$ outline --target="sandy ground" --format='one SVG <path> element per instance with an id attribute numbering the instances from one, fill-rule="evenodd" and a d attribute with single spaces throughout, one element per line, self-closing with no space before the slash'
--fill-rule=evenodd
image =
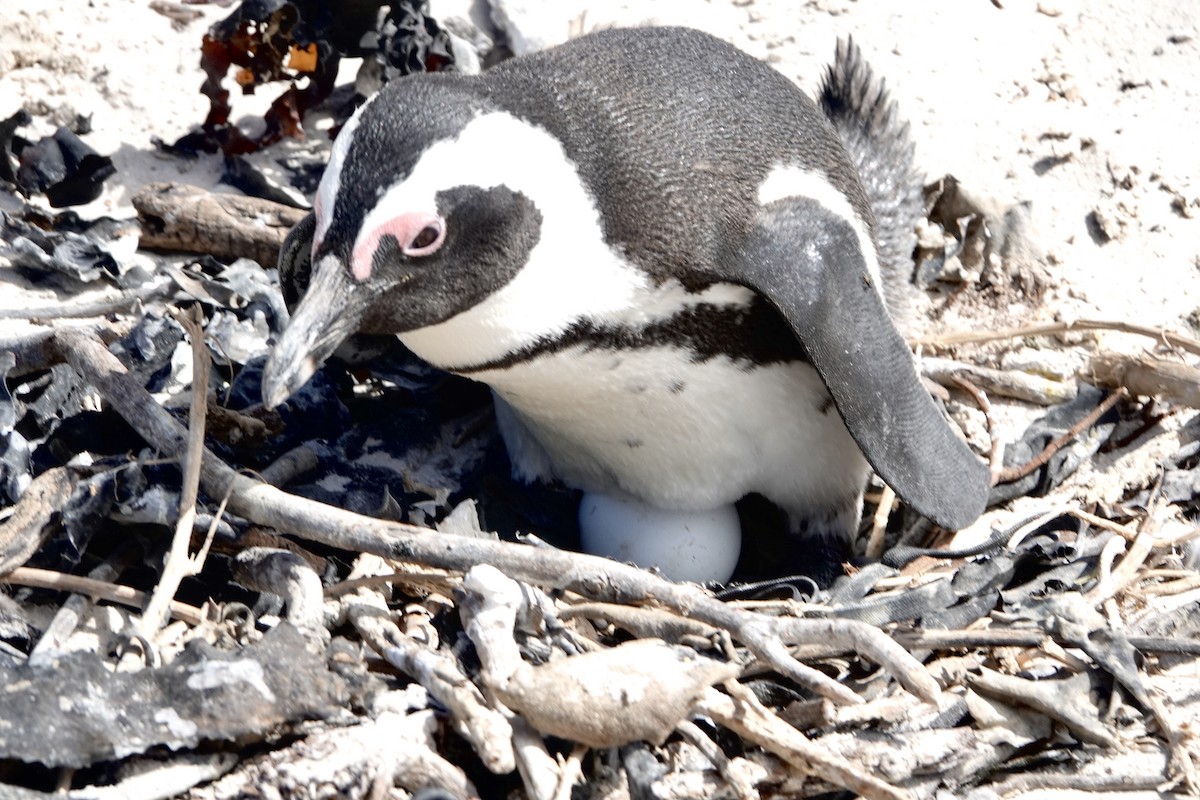
<path id="1" fill-rule="evenodd" d="M 1200 0 L 1138 4 L 1114 0 L 1003 0 L 1001 8 L 987 0 L 889 2 L 885 0 L 704 0 L 609 3 L 564 0 L 537 17 L 539 32 L 552 39 L 576 30 L 650 19 L 701 26 L 764 58 L 811 92 L 840 37 L 853 34 L 911 122 L 920 166 L 931 179 L 953 173 L 972 194 L 998 210 L 1027 202 L 1033 225 L 1027 243 L 1048 275 L 1048 289 L 1037 298 L 994 296 L 988 302 L 952 301 L 928 327 L 954 331 L 1053 319 L 1102 318 L 1165 326 L 1189 335 L 1200 331 Z M 114 158 L 118 171 L 101 199 L 78 210 L 85 215 L 132 216 L 129 198 L 148 181 L 178 180 L 216 189 L 221 165 L 215 155 L 189 162 L 163 157 L 151 145 L 152 135 L 170 142 L 202 122 L 208 102 L 200 93 L 199 45 L 205 28 L 230 12 L 215 6 L 186 6 L 199 17 L 184 24 L 152 9 L 146 0 L 36 0 L 0 3 L 0 118 L 24 107 L 36 117 L 30 136 L 48 133 L 80 114 L 91 115 L 93 132 L 85 138 L 95 149 Z M 247 125 L 282 88 L 281 84 L 235 100 L 235 117 L 243 114 Z M 1106 346 L 1132 351 L 1146 346 L 1146 341 L 1112 335 Z M 19 207 L 18 197 L 0 188 L 0 210 Z M 327 147 L 325 134 L 314 131 L 305 147 Z M 20 303 L 16 297 L 0 297 L 0 306 Z"/>
<path id="2" fill-rule="evenodd" d="M 1054 319 L 1101 318 L 1169 328 L 1200 337 L 1200 0 L 1137 3 L 1119 0 L 1000 0 L 885 0 L 644 0 L 628 18 L 692 23 L 722 35 L 812 91 L 840 36 L 852 35 L 890 87 L 912 127 L 919 165 L 931 179 L 953 173 L 972 194 L 997 210 L 1028 202 L 1034 225 L 1028 243 L 1048 277 L 1048 287 L 1034 303 L 1019 295 L 952 301 L 928 328 L 966 330 Z M 118 170 L 101 199 L 77 210 L 85 216 L 134 216 L 129 199 L 146 183 L 169 179 L 221 191 L 219 157 L 182 161 L 157 154 L 150 137 L 172 141 L 201 123 L 209 106 L 200 89 L 199 45 L 204 31 L 230 10 L 197 4 L 198 19 L 182 24 L 152 9 L 149 0 L 0 0 L 0 120 L 24 107 L 36 119 L 26 138 L 44 135 L 81 114 L 93 117 L 88 143 L 113 158 Z M 1166 436 L 1134 466 L 1116 456 L 1079 473 L 1078 496 L 1121 497 L 1130 473 L 1153 474 L 1154 464 L 1178 445 Z M 620 2 L 562 0 L 559 18 L 543 20 L 549 36 L 610 23 Z M 235 115 L 245 115 L 247 127 L 282 87 L 267 87 L 260 97 L 235 99 Z M 0 312 L 30 303 L 13 282 L 0 281 Z M 984 534 L 1001 517 L 1018 520 L 1027 512 L 1016 506 L 988 513 L 974 528 Z M 1130 352 L 1149 347 L 1145 339 L 1106 334 L 1105 346 Z M 21 199 L 0 185 L 0 210 L 18 210 Z M 319 132 L 308 146 L 328 146 Z"/>
<path id="3" fill-rule="evenodd" d="M 644 3 L 629 19 L 651 16 L 667 21 L 689 21 L 723 35 L 811 90 L 838 36 L 853 35 L 889 85 L 913 127 L 919 164 L 931 178 L 951 172 L 975 195 L 1004 206 L 1029 200 L 1036 225 L 1035 239 L 1057 286 L 1042 308 L 1013 310 L 1020 317 L 1090 315 L 1195 327 L 1200 305 L 1200 41 L 1200 0 L 1139 4 L 1110 0 L 1005 0 L 1001 9 L 986 0 L 892 3 L 881 0 L 761 0 Z M 204 28 L 229 12 L 214 6 L 192 6 L 201 18 L 180 25 L 139 0 L 40 0 L 0 4 L 0 115 L 26 107 L 43 133 L 81 113 L 93 115 L 92 147 L 113 157 L 119 170 L 102 199 L 80 210 L 86 214 L 129 214 L 128 199 L 145 182 L 173 178 L 212 187 L 220 171 L 215 157 L 188 164 L 160 157 L 149 144 L 152 135 L 171 141 L 202 121 L 208 104 L 199 91 L 198 47 Z M 583 27 L 601 25 L 622 14 L 594 1 Z M 237 98 L 234 111 L 250 116 L 275 94 L 269 86 L 259 98 Z M 1087 219 L 1094 213 L 1112 239 L 1104 243 Z M 13 207 L 13 195 L 0 190 L 0 207 Z"/>
<path id="4" fill-rule="evenodd" d="M 888 83 L 913 127 L 919 165 L 932 177 L 954 173 L 973 194 L 1001 205 L 1031 201 L 1037 242 L 1057 286 L 1042 308 L 1014 308 L 1015 317 L 1101 316 L 1195 327 L 1200 301 L 1200 47 L 1200 0 L 1139 4 L 1110 0 L 1005 0 L 1001 9 L 986 0 L 892 3 L 881 0 L 758 0 L 708 3 L 695 1 L 644 3 L 625 19 L 651 18 L 702 25 L 768 61 L 811 90 L 838 37 L 853 34 Z M 119 170 L 102 199 L 80 210 L 86 214 L 129 214 L 128 197 L 149 180 L 175 179 L 213 187 L 220 170 L 215 157 L 188 164 L 158 156 L 149 143 L 152 135 L 171 141 L 203 120 L 208 101 L 199 92 L 198 46 L 205 27 L 229 12 L 214 6 L 191 6 L 201 17 L 187 25 L 176 22 L 137 0 L 40 0 L 0 4 L 0 115 L 24 107 L 34 114 L 40 133 L 83 113 L 93 115 L 92 147 L 113 157 Z M 582 27 L 608 24 L 622 13 L 594 1 Z M 249 117 L 275 94 L 269 86 L 258 98 L 238 98 L 234 110 Z M 1099 220 L 1112 239 L 1103 243 L 1088 215 Z M 0 189 L 0 207 L 11 208 L 16 198 Z"/>

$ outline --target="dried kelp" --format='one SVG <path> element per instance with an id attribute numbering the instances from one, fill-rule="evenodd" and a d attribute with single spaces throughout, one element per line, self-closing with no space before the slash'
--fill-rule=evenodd
<path id="1" fill-rule="evenodd" d="M 62 125 L 52 135 L 33 142 L 16 135 L 16 130 L 30 123 L 32 118 L 22 110 L 0 123 L 0 179 L 13 185 L 26 197 L 44 193 L 50 205 L 57 208 L 88 203 L 98 198 L 103 190 L 103 182 L 116 171 L 111 158 L 102 155 L 85 143 L 76 132 Z"/>
<path id="2" fill-rule="evenodd" d="M 106 660 L 88 652 L 65 653 L 42 665 L 0 663 L 0 683 L 6 686 L 5 725 L 0 731 L 0 759 L 16 759 L 51 766 L 81 767 L 145 752 L 161 745 L 174 750 L 196 748 L 202 741 L 259 739 L 283 724 L 305 719 L 337 717 L 349 697 L 343 681 L 329 670 L 324 658 L 307 650 L 306 641 L 292 626 L 281 622 L 255 643 L 229 650 L 213 648 L 198 640 L 169 664 L 130 672 L 114 672 Z"/>
<path id="3" fill-rule="evenodd" d="M 349 108 L 341 111 L 343 118 L 388 79 L 413 72 L 437 71 L 453 67 L 453 56 L 448 35 L 423 9 L 423 4 L 408 1 L 388 3 L 366 0 L 338 4 L 336 11 L 321 0 L 272 0 L 240 4 L 228 17 L 212 27 L 203 39 L 201 65 L 207 77 L 201 91 L 210 99 L 210 110 L 201 129 L 175 142 L 171 149 L 188 152 L 221 150 L 227 157 L 253 152 L 285 137 L 303 138 L 303 116 L 331 96 L 342 58 L 364 58 L 363 85 Z M 233 108 L 226 81 L 232 69 L 234 81 L 244 94 L 266 84 L 285 81 L 290 85 L 274 100 L 264 116 L 265 130 L 255 138 L 247 135 L 231 119 Z"/>
<path id="4" fill-rule="evenodd" d="M 260 406 L 262 362 L 305 281 L 268 268 L 283 231 L 303 213 L 152 186 L 139 197 L 143 251 L 163 288 L 139 296 L 136 313 L 68 325 L 69 295 L 85 282 L 111 284 L 129 297 L 149 282 L 125 249 L 72 251 L 70 233 L 101 245 L 111 228 L 29 213 L 5 219 L 5 237 L 23 278 L 59 287 L 61 311 L 5 309 L 45 324 L 4 338 L 0 356 L 0 683 L 9 688 L 0 716 L 0 795 L 225 798 L 274 793 L 292 797 L 812 797 L 845 790 L 867 798 L 988 797 L 1035 787 L 1199 789 L 1194 715 L 1200 704 L 1200 613 L 1195 612 L 1200 419 L 1185 390 L 1200 342 L 1158 331 L 1145 362 L 1173 364 L 1165 389 L 1092 368 L 1104 354 L 1087 341 L 1070 343 L 1072 368 L 1055 371 L 1009 363 L 965 345 L 931 367 L 957 416 L 998 437 L 989 396 L 1033 385 L 1024 433 L 979 445 L 993 455 L 993 509 L 951 545 L 886 497 L 865 524 L 892 546 L 876 561 L 827 565 L 838 577 L 824 588 L 806 577 L 728 587 L 720 594 L 574 551 L 577 495 L 556 486 L 524 486 L 511 478 L 485 389 L 427 367 L 392 340 L 355 338 L 280 409 Z M 356 4 L 335 22 L 322 3 L 245 3 L 206 39 L 213 112 L 198 142 L 237 153 L 298 132 L 304 110 L 320 100 L 340 56 L 388 51 L 363 74 L 364 85 L 405 69 L 444 68 L 436 26 L 399 5 Z M 1013 252 L 989 234 L 980 210 L 946 188 L 932 224 L 945 228 L 928 282 L 1003 280 L 990 256 Z M 285 91 L 261 140 L 251 141 L 229 123 L 228 70 L 248 86 L 309 76 L 306 92 Z M 202 255 L 149 255 L 144 247 Z"/>
<path id="5" fill-rule="evenodd" d="M 396 786 L 436 785 L 461 797 L 513 789 L 517 773 L 529 796 L 550 796 L 572 782 L 653 796 L 808 796 L 838 784 L 870 797 L 924 797 L 940 788 L 964 795 L 992 791 L 1016 762 L 1038 754 L 1047 780 L 1088 786 L 1089 765 L 1104 763 L 1132 785 L 1193 780 L 1196 749 L 1177 708 L 1158 698 L 1197 663 L 1196 625 L 1159 638 L 1162 613 L 1125 627 L 1094 611 L 1095 598 L 1118 598 L 1124 614 L 1173 596 L 1166 584 L 1197 584 L 1177 550 L 1194 532 L 1179 528 L 1175 509 L 1195 504 L 1158 491 L 1143 513 L 1105 519 L 1052 502 L 1056 510 L 996 531 L 985 545 L 967 550 L 900 550 L 818 594 L 816 608 L 790 601 L 757 601 L 753 611 L 706 600 L 692 589 L 675 598 L 660 579 L 583 556 L 481 539 L 474 508 L 457 512 L 452 535 L 348 516 L 345 524 L 298 497 L 269 512 L 253 479 L 206 475 L 201 499 L 206 519 L 227 499 L 226 524 L 203 571 L 182 594 L 210 603 L 211 612 L 172 606 L 215 650 L 148 641 L 139 648 L 166 661 L 138 680 L 197 668 L 197 651 L 221 664 L 241 658 L 238 642 L 281 627 L 273 618 L 284 609 L 310 652 L 325 652 L 353 696 L 375 697 L 354 714 L 331 694 L 291 719 L 339 716 L 353 728 L 307 727 L 300 741 L 336 747 L 342 759 L 328 776 L 297 746 L 271 750 L 271 763 L 251 759 L 226 766 L 224 797 L 264 778 L 308 797 L 328 778 L 355 797 L 366 792 L 366 775 L 387 774 Z M 463 496 L 475 496 L 487 518 L 512 499 L 484 488 L 506 480 L 488 423 L 461 424 L 451 407 L 480 409 L 486 398 L 401 359 L 391 374 L 407 377 L 406 387 L 348 383 L 335 362 L 319 373 L 318 393 L 292 401 L 264 448 L 242 448 L 216 437 L 208 443 L 226 458 L 275 474 L 270 458 L 310 451 L 297 491 L 378 517 L 422 521 L 445 517 Z M 145 437 L 128 448 L 172 453 L 174 435 L 145 415 L 150 396 L 130 395 L 136 385 L 186 391 L 186 371 L 169 369 L 184 345 L 179 328 L 160 319 L 140 325 L 115 348 L 130 366 L 132 382 L 95 384 Z M 106 515 L 141 527 L 143 546 L 160 550 L 147 526 L 167 526 L 180 509 L 167 468 L 131 467 Z M 154 740 L 191 749 L 191 739 L 137 736 L 125 751 L 91 750 L 21 752 L 44 764 L 137 761 Z M 235 377 L 204 386 L 236 413 L 254 414 L 255 359 L 224 361 Z M 940 687 L 928 695 L 907 664 L 864 633 L 876 625 L 893 629 L 897 641 L 924 655 Z M 1030 428 L 1031 453 L 1098 400 L 1081 386 L 1080 401 Z M 82 337 L 59 335 L 61 352 L 94 383 L 105 369 Z M 403 776 L 387 752 L 349 743 L 385 730 L 413 744 Z M 256 288 L 220 292 L 216 281 L 203 298 L 211 327 Z M 265 524 L 315 542 L 299 552 L 250 543 Z M 771 655 L 771 637 L 780 637 L 816 673 L 795 672 Z M 818 675 L 835 675 L 859 704 L 840 706 L 818 700 L 829 689 Z M 38 623 L 24 622 L 8 667 L 28 670 L 17 653 L 39 641 Z M 1053 493 L 1071 471 L 1049 459 L 1053 479 L 1038 491 Z M 101 526 L 82 547 L 98 556 L 110 549 Z M 218 721 L 205 739 L 254 734 Z M 38 586 L 41 572 L 22 566 L 9 579 Z M 1157 570 L 1123 569 L 1119 547 Z M 1130 747 L 1140 754 L 1135 767 L 1120 767 L 1111 760 Z M 1195 465 L 1185 444 L 1173 462 L 1176 475 Z M 166 488 L 158 517 L 137 510 Z M 435 730 L 457 730 L 456 746 L 428 736 Z M 354 549 L 387 556 L 349 565 Z M 684 721 L 696 713 L 718 723 L 708 729 Z M 606 745 L 625 744 L 612 761 L 599 757 Z M 258 612 L 236 610 L 247 589 Z M 371 671 L 372 658 L 407 676 Z M 894 678 L 870 667 L 864 655 L 893 669 Z M 1097 441 L 1069 464 L 1088 464 Z M 185 721 L 187 704 L 163 702 Z M 1136 406 L 1113 406 L 1131 421 Z M 345 428 L 327 444 L 310 440 Z M 209 613 L 217 632 L 204 634 Z M 235 277 L 228 285 L 256 287 Z"/>

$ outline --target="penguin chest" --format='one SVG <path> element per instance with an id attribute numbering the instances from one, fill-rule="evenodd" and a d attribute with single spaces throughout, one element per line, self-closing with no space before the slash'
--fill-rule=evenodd
<path id="1" fill-rule="evenodd" d="M 755 364 L 719 356 L 702 358 L 686 347 L 660 346 L 618 350 L 578 344 L 497 369 L 471 373 L 471 377 L 489 384 L 498 398 L 498 420 L 519 478 L 557 478 L 577 489 L 629 497 L 666 509 L 706 509 L 731 503 L 752 492 L 761 493 L 797 517 L 858 499 L 868 468 L 813 367 L 801 361 Z"/>

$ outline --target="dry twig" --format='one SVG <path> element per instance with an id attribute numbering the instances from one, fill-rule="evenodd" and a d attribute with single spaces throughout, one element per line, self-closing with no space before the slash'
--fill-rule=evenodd
<path id="1" fill-rule="evenodd" d="M 160 579 L 151 596 L 139 627 L 140 634 L 149 639 L 166 621 L 168 606 L 183 579 L 200 572 L 215 532 L 215 525 L 211 528 L 206 542 L 194 558 L 189 556 L 188 551 L 195 518 L 204 446 L 204 426 L 210 365 L 202 328 L 195 316 L 199 311 L 194 308 L 192 317 L 179 314 L 174 317 L 184 328 L 191 340 L 193 358 L 192 391 L 187 445 L 182 455 L 183 482 L 180 498 L 179 517 Z"/>
<path id="2" fill-rule="evenodd" d="M 84 577 L 28 567 L 19 567 L 3 577 L 4 583 L 78 593 L 136 608 L 142 608 L 147 599 L 146 593 L 128 587 Z M 166 606 L 170 615 L 192 625 L 199 625 L 205 620 L 201 609 L 173 600 Z"/>
<path id="3" fill-rule="evenodd" d="M 983 414 L 990 442 L 989 455 L 989 465 L 993 486 L 998 482 L 997 477 L 1002 469 L 1002 446 L 996 431 L 996 424 L 992 411 L 991 404 L 986 394 L 968 379 L 962 376 L 954 376 L 954 384 L 971 395 Z"/>
<path id="4" fill-rule="evenodd" d="M 885 548 L 885 534 L 890 515 L 895 506 L 897 498 L 893 489 L 885 483 L 872 520 L 872 526 L 864 555 L 868 558 L 877 559 L 882 556 Z"/>
<path id="5" fill-rule="evenodd" d="M 1063 434 L 1052 441 L 1034 458 L 1022 465 L 1002 469 L 993 476 L 993 483 L 1003 483 L 1017 480 L 1030 474 L 1048 463 L 1055 453 L 1094 424 L 1118 402 L 1129 394 L 1122 388 L 1111 393 L 1091 412 Z"/>
<path id="6" fill-rule="evenodd" d="M 1053 405 L 1069 401 L 1077 395 L 1076 383 L 1050 379 L 1018 371 L 988 368 L 942 358 L 924 357 L 919 362 L 922 374 L 934 381 L 948 387 L 956 387 L 960 379 L 967 379 L 991 394 L 1008 397 L 1039 405 Z"/>
<path id="7" fill-rule="evenodd" d="M 12 514 L 0 522 L 0 576 L 24 564 L 40 547 L 53 531 L 51 520 L 66 503 L 74 488 L 74 482 L 67 467 L 57 467 L 46 471 L 34 479 L 11 510 Z"/>
<path id="8" fill-rule="evenodd" d="M 90 597 L 78 593 L 72 595 L 61 605 L 51 621 L 44 629 L 41 636 L 29 654 L 30 665 L 51 664 L 54 658 L 61 653 L 72 634 L 94 603 Z M 130 550 L 126 549 L 113 555 L 89 572 L 87 578 L 104 583 L 113 583 L 130 560 Z"/>
<path id="9" fill-rule="evenodd" d="M 661 603 L 727 631 L 780 673 L 837 702 L 860 703 L 856 693 L 791 657 L 788 645 L 810 641 L 840 642 L 890 671 L 905 688 L 926 700 L 935 700 L 941 691 L 917 660 L 877 628 L 851 621 L 830 619 L 767 618 L 725 605 L 697 587 L 675 584 L 639 569 L 594 556 L 433 532 L 416 526 L 373 519 L 288 494 L 237 473 L 207 451 L 202 464 L 201 482 L 211 496 L 230 496 L 230 510 L 253 521 L 343 550 L 373 553 L 391 559 L 462 572 L 479 563 L 491 563 L 516 580 L 573 591 L 588 598 L 623 603 Z M 118 360 L 90 337 L 65 331 L 58 339 L 68 360 L 136 430 L 161 451 L 173 455 L 182 452 L 184 436 L 176 422 L 127 373 Z"/>
<path id="10" fill-rule="evenodd" d="M 58 323 L 52 326 L 38 327 L 15 334 L 0 335 L 0 353 L 12 355 L 12 364 L 3 377 L 11 379 L 18 378 L 33 372 L 50 369 L 53 365 L 62 363 L 63 359 L 59 344 L 55 338 L 59 330 L 72 327 L 78 328 L 82 334 L 98 339 L 106 346 L 126 335 L 133 327 L 132 323 L 90 320 L 85 322 Z"/>
<path id="11" fill-rule="evenodd" d="M 850 790 L 870 800 L 902 800 L 908 797 L 907 793 L 871 775 L 865 774 L 857 766 L 830 753 L 764 707 L 750 690 L 733 681 L 726 683 L 727 695 L 711 688 L 704 696 L 696 710 L 711 717 L 717 722 L 779 757 L 805 774 L 813 775 Z"/>
<path id="12" fill-rule="evenodd" d="M 757 800 L 759 794 L 754 787 L 753 778 L 745 768 L 745 762 L 740 759 L 732 759 L 726 756 L 719 746 L 693 722 L 684 721 L 675 729 L 683 738 L 702 753 L 715 768 L 740 800 Z"/>
<path id="13" fill-rule="evenodd" d="M 382 595 L 366 586 L 362 586 L 343 600 L 349 619 L 366 643 L 394 666 L 412 677 L 449 710 L 456 730 L 470 743 L 487 768 L 497 774 L 506 774 L 515 768 L 511 726 L 503 715 L 490 707 L 474 684 L 462 673 L 454 659 L 403 633 L 394 621 Z M 380 559 L 363 555 L 356 563 L 353 575 L 361 576 L 384 568 Z"/>
<path id="14" fill-rule="evenodd" d="M 558 785 L 554 794 L 554 800 L 570 800 L 572 796 L 572 789 L 574 785 L 582 780 L 582 759 L 588 750 L 586 746 L 576 745 L 570 753 L 560 772 Z"/>
<path id="15" fill-rule="evenodd" d="M 68 300 L 37 304 L 24 304 L 19 307 L 0 307 L 0 320 L 15 319 L 51 323 L 67 319 L 96 318 L 118 313 L 132 313 L 149 300 L 167 296 L 175 289 L 175 283 L 168 277 L 158 277 L 139 286 L 115 292 L 92 292 Z"/>
<path id="16" fill-rule="evenodd" d="M 1084 319 L 1080 320 L 1016 327 L 991 331 L 967 331 L 920 337 L 909 342 L 914 347 L 943 347 L 961 344 L 978 343 L 1008 339 L 1059 334 L 1078 331 L 1104 330 L 1141 335 L 1200 356 L 1200 341 L 1164 329 L 1138 325 L 1121 321 Z"/>

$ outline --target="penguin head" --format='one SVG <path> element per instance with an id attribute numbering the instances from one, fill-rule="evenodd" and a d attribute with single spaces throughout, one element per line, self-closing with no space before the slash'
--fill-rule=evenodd
<path id="1" fill-rule="evenodd" d="M 275 407 L 301 386 L 341 342 L 355 332 L 401 334 L 433 326 L 481 303 L 520 274 L 541 238 L 543 217 L 535 198 L 514 178 L 543 143 L 536 128 L 492 108 L 462 80 L 433 75 L 392 83 L 356 112 L 340 133 L 316 195 L 312 217 L 294 230 L 282 249 L 280 265 L 286 290 L 297 282 L 295 272 L 311 272 L 298 282 L 309 284 L 264 373 L 264 402 Z M 506 142 L 516 147 L 518 158 L 506 161 L 496 153 Z"/>

